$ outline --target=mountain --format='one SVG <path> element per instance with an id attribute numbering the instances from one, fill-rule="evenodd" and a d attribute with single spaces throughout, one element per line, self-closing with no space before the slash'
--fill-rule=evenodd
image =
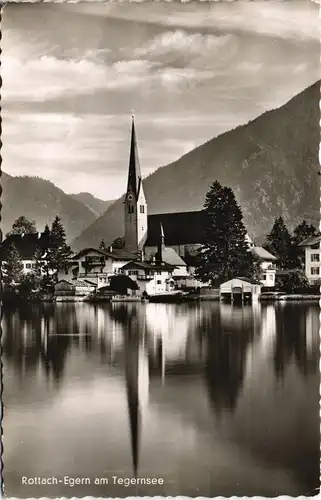
<path id="1" fill-rule="evenodd" d="M 2 214 L 1 228 L 4 236 L 11 228 L 12 224 L 19 216 L 23 215 L 31 220 L 35 220 L 39 231 L 42 231 L 46 223 L 51 224 L 56 214 L 61 218 L 68 237 L 69 242 L 78 235 L 96 219 L 93 211 L 80 202 L 65 193 L 51 182 L 37 177 L 27 177 L 29 176 L 13 177 L 2 171 L 1 179 L 2 193 L 1 199 L 2 207 L 1 216 Z"/>
<path id="2" fill-rule="evenodd" d="M 206 193 L 211 183 L 216 180 L 232 188 L 243 211 L 245 221 L 249 234 L 255 238 L 262 238 L 270 229 L 276 216 L 282 215 L 291 229 L 303 219 L 318 225 L 319 217 L 319 163 L 318 159 L 319 137 L 319 114 L 320 82 L 317 82 L 279 108 L 265 113 L 247 124 L 230 131 L 208 141 L 169 165 L 160 168 L 144 180 L 149 213 L 175 212 L 196 210 L 202 207 Z M 86 246 L 97 246 L 103 237 L 106 243 L 123 234 L 124 217 L 122 201 L 120 198 L 99 218 L 71 243 L 76 250 Z"/>
<path id="3" fill-rule="evenodd" d="M 107 209 L 115 200 L 109 200 L 105 201 L 94 197 L 91 193 L 83 192 L 76 194 L 70 194 L 71 197 L 82 203 L 86 206 L 94 213 L 95 217 L 98 217 L 104 213 Z"/>

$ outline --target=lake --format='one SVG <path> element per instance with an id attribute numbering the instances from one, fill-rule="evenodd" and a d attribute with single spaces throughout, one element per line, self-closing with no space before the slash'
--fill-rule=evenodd
<path id="1" fill-rule="evenodd" d="M 2 323 L 4 428 L 4 486 L 6 495 L 12 497 L 61 497 L 157 495 L 218 496 L 240 496 L 315 495 L 319 484 L 319 304 L 297 303 L 254 304 L 242 307 L 210 302 L 185 304 L 104 304 L 72 303 L 28 305 L 22 308 L 4 310 Z M 124 477 L 146 479 L 155 478 L 156 484 L 124 484 Z"/>

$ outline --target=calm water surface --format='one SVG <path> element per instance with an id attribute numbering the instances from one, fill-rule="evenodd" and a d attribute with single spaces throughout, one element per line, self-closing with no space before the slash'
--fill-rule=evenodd
<path id="1" fill-rule="evenodd" d="M 317 493 L 319 470 L 319 379 L 318 358 L 319 305 L 315 304 L 267 304 L 239 307 L 210 302 L 198 304 L 44 304 L 23 309 L 5 310 L 2 325 L 4 395 L 4 471 L 5 495 L 17 497 L 60 497 L 158 495 L 214 496 L 249 495 L 273 496 L 284 494 L 296 496 Z M 130 477 L 139 476 L 164 478 L 164 485 L 126 486 L 113 484 L 112 476 Z M 22 477 L 55 477 L 62 481 L 55 485 L 22 485 Z M 91 484 L 70 486 L 64 483 L 64 476 L 90 478 Z M 96 478 L 109 478 L 109 484 L 94 484 Z"/>

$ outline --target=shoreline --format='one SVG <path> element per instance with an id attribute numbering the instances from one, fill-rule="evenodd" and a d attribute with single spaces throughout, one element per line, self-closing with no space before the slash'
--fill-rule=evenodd
<path id="1" fill-rule="evenodd" d="M 102 298 L 99 300 L 90 300 L 86 297 L 58 297 L 48 298 L 50 297 L 25 300 L 20 299 L 14 300 L 1 300 L 3 305 L 20 305 L 27 304 L 50 303 L 77 303 L 81 302 L 94 304 L 101 303 L 113 303 L 117 302 L 128 303 L 159 303 L 174 304 L 197 302 L 219 302 L 230 303 L 222 301 L 218 295 L 203 295 L 205 296 L 181 297 L 183 296 L 169 298 L 168 296 L 150 297 L 149 299 L 137 297 L 121 297 L 119 296 L 113 299 L 107 298 L 106 299 Z M 321 294 L 283 294 L 285 295 L 270 296 L 268 297 L 262 296 L 257 297 L 259 302 L 292 302 L 290 301 L 301 302 L 309 301 L 318 302 L 321 300 Z"/>

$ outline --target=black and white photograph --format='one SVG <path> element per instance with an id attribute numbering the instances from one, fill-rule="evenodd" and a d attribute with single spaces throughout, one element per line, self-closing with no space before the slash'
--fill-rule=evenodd
<path id="1" fill-rule="evenodd" d="M 310 0 L 228 1 L 122 1 L 6 3 L 2 5 L 1 75 L 2 171 L 0 263 L 1 275 L 2 451 L 2 491 L 6 498 L 209 497 L 239 497 L 318 496 L 320 475 L 320 431 L 319 400 L 321 248 L 320 213 L 320 35 L 318 2 Z"/>

